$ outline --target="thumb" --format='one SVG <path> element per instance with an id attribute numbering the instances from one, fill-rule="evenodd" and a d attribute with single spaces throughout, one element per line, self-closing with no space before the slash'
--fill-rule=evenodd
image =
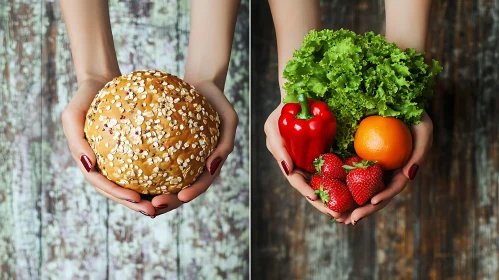
<path id="1" fill-rule="evenodd" d="M 413 150 L 411 155 L 405 166 L 403 168 L 403 172 L 405 176 L 411 180 L 415 179 L 420 164 L 424 159 L 428 150 L 431 148 L 433 135 L 433 125 L 431 120 L 428 115 L 424 112 L 421 119 L 420 123 L 412 127 L 411 126 L 411 131 L 413 139 Z"/>

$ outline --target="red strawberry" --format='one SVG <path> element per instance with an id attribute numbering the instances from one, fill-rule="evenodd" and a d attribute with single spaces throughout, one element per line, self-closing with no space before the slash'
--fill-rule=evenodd
<path id="1" fill-rule="evenodd" d="M 359 163 L 363 160 L 358 156 L 353 156 L 351 157 L 346 160 L 345 161 L 345 165 L 348 165 L 353 167 L 353 163 L 356 162 L 354 163 Z"/>
<path id="2" fill-rule="evenodd" d="M 322 176 L 321 176 L 314 174 L 313 175 L 311 179 L 310 184 L 314 190 L 318 190 L 320 188 L 320 184 L 321 184 L 323 179 Z"/>
<path id="3" fill-rule="evenodd" d="M 346 165 L 344 167 L 345 169 L 350 170 L 346 178 L 347 186 L 353 198 L 358 205 L 363 205 L 376 194 L 378 193 L 381 185 L 382 181 L 383 172 L 380 166 L 374 162 L 362 160 L 360 163 L 354 163 L 353 167 Z"/>
<path id="4" fill-rule="evenodd" d="M 320 187 L 320 189 L 314 192 L 319 195 L 320 199 L 324 202 L 324 206 L 335 212 L 342 213 L 350 210 L 353 208 L 354 204 L 352 197 L 344 183 L 336 179 L 326 179 L 324 178 Z"/>
<path id="5" fill-rule="evenodd" d="M 342 160 L 337 156 L 331 153 L 329 153 L 320 156 L 320 157 L 314 160 L 314 165 L 319 175 L 321 175 L 325 178 L 345 180 L 346 176 L 346 171 L 342 168 L 343 164 Z"/>

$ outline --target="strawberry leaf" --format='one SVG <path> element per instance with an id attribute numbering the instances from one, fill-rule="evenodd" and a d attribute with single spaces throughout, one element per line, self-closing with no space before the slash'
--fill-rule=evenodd
<path id="1" fill-rule="evenodd" d="M 329 192 L 328 191 L 323 189 L 323 185 L 321 182 L 320 187 L 320 189 L 315 191 L 314 193 L 318 195 L 321 200 L 324 204 L 324 207 L 327 207 L 327 201 L 328 203 L 330 199 L 329 194 Z"/>
<path id="2" fill-rule="evenodd" d="M 323 167 L 324 161 L 322 155 L 320 156 L 313 161 L 313 165 L 314 165 L 317 171 L 317 175 L 321 175 L 322 165 Z"/>

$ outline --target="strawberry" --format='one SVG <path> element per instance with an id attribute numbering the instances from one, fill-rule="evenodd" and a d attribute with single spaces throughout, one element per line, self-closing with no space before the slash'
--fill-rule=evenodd
<path id="1" fill-rule="evenodd" d="M 314 190 L 318 190 L 320 188 L 320 184 L 321 184 L 323 179 L 322 176 L 316 175 L 318 174 L 313 174 L 311 179 L 310 184 Z"/>
<path id="2" fill-rule="evenodd" d="M 353 167 L 346 165 L 343 166 L 345 169 L 350 170 L 346 178 L 347 186 L 352 196 L 356 203 L 360 205 L 364 205 L 368 200 L 378 193 L 381 187 L 382 181 L 383 171 L 379 165 L 372 161 L 367 161 L 363 160 L 359 163 L 353 163 Z"/>
<path id="3" fill-rule="evenodd" d="M 314 160 L 314 165 L 319 175 L 321 175 L 325 178 L 334 179 L 345 180 L 346 176 L 346 171 L 342 168 L 343 164 L 342 160 L 337 156 L 331 153 L 321 155 L 319 158 Z"/>
<path id="4" fill-rule="evenodd" d="M 353 167 L 353 163 L 356 162 L 354 163 L 359 163 L 363 160 L 358 156 L 353 156 L 351 157 L 346 160 L 345 161 L 345 165 L 348 165 Z"/>
<path id="5" fill-rule="evenodd" d="M 319 189 L 314 192 L 319 195 L 320 199 L 324 202 L 324 206 L 335 212 L 342 213 L 350 210 L 354 207 L 354 202 L 351 195 L 348 190 L 346 185 L 342 182 L 336 179 L 328 179 L 324 178 Z"/>

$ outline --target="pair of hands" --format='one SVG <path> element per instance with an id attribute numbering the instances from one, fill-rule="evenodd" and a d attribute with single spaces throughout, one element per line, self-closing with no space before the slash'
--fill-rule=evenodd
<path id="1" fill-rule="evenodd" d="M 237 114 L 220 89 L 212 81 L 205 81 L 195 84 L 197 89 L 208 101 L 219 114 L 221 123 L 220 128 L 220 138 L 216 148 L 206 161 L 206 169 L 192 185 L 176 194 L 164 194 L 155 196 L 151 201 L 142 199 L 139 193 L 116 185 L 94 169 L 96 162 L 95 154 L 85 138 L 84 131 L 85 116 L 96 94 L 107 83 L 108 79 L 104 77 L 95 77 L 84 81 L 80 83 L 77 91 L 63 112 L 62 117 L 63 130 L 68 142 L 71 153 L 87 181 L 102 195 L 118 203 L 152 218 L 175 209 L 192 200 L 207 190 L 219 174 L 222 166 L 234 147 L 234 141 L 238 120 Z M 212 162 L 218 158 L 222 158 L 221 162 L 212 166 Z"/>
<path id="2" fill-rule="evenodd" d="M 337 223 L 342 223 L 355 225 L 360 220 L 384 208 L 391 200 L 394 197 L 402 191 L 410 180 L 413 180 L 421 163 L 432 146 L 433 136 L 433 125 L 432 121 L 426 112 L 423 112 L 420 123 L 410 128 L 413 139 L 413 152 L 404 167 L 393 171 L 391 180 L 386 189 L 373 197 L 369 203 L 350 212 L 343 213 L 339 213 L 332 211 L 325 206 L 308 183 L 311 175 L 305 171 L 294 168 L 293 161 L 284 146 L 284 143 L 279 132 L 278 121 L 281 111 L 283 105 L 279 105 L 270 115 L 265 123 L 266 143 L 267 147 L 277 161 L 286 177 L 292 186 L 302 194 L 317 209 L 335 219 Z"/>

